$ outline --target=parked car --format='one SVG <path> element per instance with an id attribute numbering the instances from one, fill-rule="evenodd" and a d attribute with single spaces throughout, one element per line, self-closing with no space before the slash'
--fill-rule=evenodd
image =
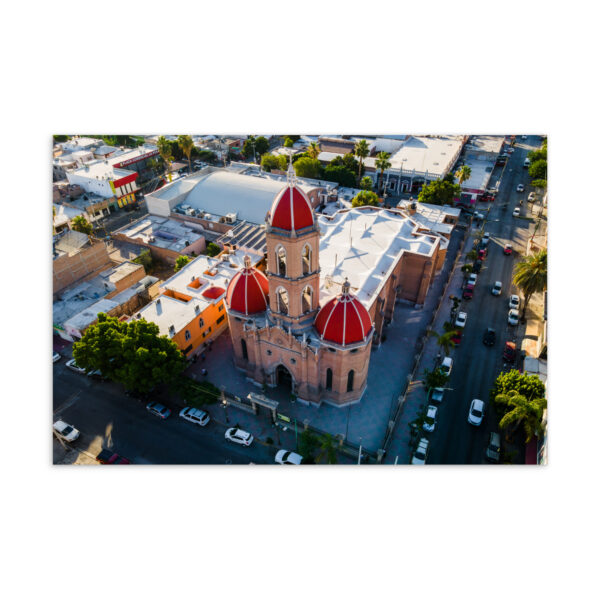
<path id="1" fill-rule="evenodd" d="M 500 281 L 496 281 L 492 287 L 491 290 L 492 295 L 498 296 L 501 295 L 502 287 L 502 282 Z"/>
<path id="2" fill-rule="evenodd" d="M 527 168 L 531 166 L 531 160 L 529 158 L 525 158 L 523 165 L 524 168 Z"/>
<path id="3" fill-rule="evenodd" d="M 179 416 L 188 421 L 201 426 L 206 426 L 210 420 L 210 417 L 207 412 L 204 411 L 197 408 L 187 407 L 179 411 Z"/>
<path id="4" fill-rule="evenodd" d="M 510 309 L 508 313 L 508 324 L 512 326 L 518 325 L 519 319 L 519 314 L 517 310 L 515 309 Z"/>
<path id="5" fill-rule="evenodd" d="M 458 313 L 458 315 L 455 320 L 455 326 L 458 327 L 464 328 L 466 324 L 467 317 L 467 313 L 462 311 Z"/>
<path id="6" fill-rule="evenodd" d="M 524 190 L 524 185 L 522 184 L 518 184 L 516 190 L 518 192 L 523 192 Z"/>
<path id="7" fill-rule="evenodd" d="M 467 284 L 464 290 L 462 295 L 463 299 L 472 299 L 474 291 L 474 285 L 470 284 Z"/>
<path id="8" fill-rule="evenodd" d="M 483 262 L 482 260 L 478 259 L 477 259 L 473 265 L 472 272 L 478 274 L 481 270 Z"/>
<path id="9" fill-rule="evenodd" d="M 452 370 L 453 362 L 452 358 L 448 356 L 444 358 L 440 367 L 441 371 L 445 374 L 449 376 Z"/>
<path id="10" fill-rule="evenodd" d="M 519 207 L 515 207 L 512 214 L 513 217 L 519 217 L 520 215 L 520 209 Z"/>
<path id="11" fill-rule="evenodd" d="M 503 253 L 506 255 L 511 255 L 513 250 L 513 248 L 512 244 L 508 243 L 504 245 Z"/>
<path id="12" fill-rule="evenodd" d="M 67 442 L 73 442 L 79 437 L 80 433 L 74 426 L 68 424 L 61 420 L 59 420 L 53 423 L 53 428 L 57 435 L 62 439 Z"/>
<path id="13" fill-rule="evenodd" d="M 86 370 L 83 368 L 78 366 L 76 363 L 75 359 L 71 359 L 66 362 L 66 367 L 76 372 L 81 374 L 85 374 Z"/>
<path id="14" fill-rule="evenodd" d="M 496 333 L 494 329 L 492 328 L 487 328 L 486 332 L 484 333 L 483 340 L 484 345 L 488 346 L 492 346 L 495 344 L 496 338 Z"/>
<path id="15" fill-rule="evenodd" d="M 485 409 L 485 404 L 482 400 L 474 398 L 470 406 L 468 417 L 468 423 L 477 426 L 481 425 L 484 417 Z"/>
<path id="16" fill-rule="evenodd" d="M 507 153 L 513 154 L 512 153 L 514 152 L 514 148 L 512 147 L 508 147 L 507 149 Z"/>
<path id="17" fill-rule="evenodd" d="M 516 358 L 516 343 L 509 341 L 505 342 L 505 346 L 502 357 L 505 361 L 510 363 L 514 363 Z"/>
<path id="18" fill-rule="evenodd" d="M 54 363 L 58 362 L 61 358 L 61 355 L 58 353 L 54 352 L 53 355 L 53 363 Z"/>
<path id="19" fill-rule="evenodd" d="M 500 434 L 496 432 L 491 432 L 488 439 L 488 443 L 485 454 L 487 459 L 491 462 L 498 463 L 500 462 L 501 440 Z"/>
<path id="20" fill-rule="evenodd" d="M 491 235 L 489 232 L 485 232 L 481 240 L 480 245 L 482 247 L 486 247 L 489 243 Z"/>
<path id="21" fill-rule="evenodd" d="M 443 387 L 436 387 L 431 390 L 431 401 L 441 403 L 443 399 L 444 389 Z"/>
<path id="22" fill-rule="evenodd" d="M 456 345 L 460 345 L 462 338 L 462 333 L 463 333 L 461 329 L 460 329 L 456 331 L 455 331 L 453 336 L 451 337 L 451 341 Z"/>
<path id="23" fill-rule="evenodd" d="M 229 428 L 225 433 L 225 439 L 232 442 L 246 446 L 250 446 L 253 441 L 253 436 L 249 433 L 238 428 Z"/>
<path id="24" fill-rule="evenodd" d="M 519 296 L 513 294 L 513 295 L 510 296 L 509 301 L 509 308 L 514 309 L 518 309 L 520 304 L 520 300 Z"/>
<path id="25" fill-rule="evenodd" d="M 411 464 L 416 465 L 422 465 L 426 464 L 426 460 L 428 455 L 429 440 L 423 437 L 419 442 L 417 449 L 415 451 L 411 460 Z"/>
<path id="26" fill-rule="evenodd" d="M 436 420 L 437 413 L 438 409 L 436 406 L 430 405 L 428 407 L 423 426 L 423 429 L 428 432 L 432 432 L 435 430 Z"/>
<path id="27" fill-rule="evenodd" d="M 467 283 L 471 285 L 475 285 L 477 281 L 478 276 L 474 273 L 471 273 L 469 276 Z"/>
<path id="28" fill-rule="evenodd" d="M 161 419 L 165 419 L 169 417 L 171 413 L 170 409 L 159 403 L 154 401 L 147 404 L 146 409 L 151 413 L 161 418 Z"/>
<path id="29" fill-rule="evenodd" d="M 488 251 L 487 247 L 485 248 L 483 248 L 478 251 L 478 259 L 482 261 L 486 258 Z"/>
<path id="30" fill-rule="evenodd" d="M 533 191 L 529 193 L 527 200 L 529 202 L 535 202 L 536 198 L 536 195 Z"/>
<path id="31" fill-rule="evenodd" d="M 301 465 L 303 457 L 296 453 L 287 450 L 283 450 L 278 451 L 275 457 L 275 463 L 283 465 Z"/>
<path id="32" fill-rule="evenodd" d="M 477 211 L 476 210 L 473 214 L 473 218 L 476 220 L 482 220 L 484 217 L 483 213 L 481 213 Z"/>
<path id="33" fill-rule="evenodd" d="M 99 369 L 97 369 L 87 372 L 87 376 L 90 377 L 98 379 L 102 379 L 103 378 L 103 374 L 102 373 Z"/>
<path id="34" fill-rule="evenodd" d="M 96 456 L 96 460 L 102 464 L 131 464 L 127 458 L 122 457 L 118 454 L 111 451 L 112 450 L 104 449 Z"/>

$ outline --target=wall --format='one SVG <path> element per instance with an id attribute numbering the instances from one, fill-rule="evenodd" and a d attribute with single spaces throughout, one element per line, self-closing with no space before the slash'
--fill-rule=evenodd
<path id="1" fill-rule="evenodd" d="M 53 260 L 53 292 L 54 294 L 92 273 L 99 272 L 112 266 L 105 244 L 102 242 L 96 242 L 89 246 L 85 247 L 75 254 L 71 256 L 65 255 L 60 256 Z"/>
<path id="2" fill-rule="evenodd" d="M 72 172 L 67 172 L 67 179 L 69 183 L 79 185 L 85 190 L 89 192 L 93 192 L 105 198 L 111 198 L 114 194 L 111 188 L 109 180 L 103 179 L 97 179 L 95 177 L 86 176 L 82 174 L 76 174 Z"/>
<path id="3" fill-rule="evenodd" d="M 140 281 L 141 279 L 145 277 L 145 270 L 143 266 L 134 264 L 136 268 L 132 272 L 128 273 L 124 276 L 117 280 L 112 282 L 114 284 L 116 289 L 112 292 L 106 295 L 106 298 L 109 299 Z"/>

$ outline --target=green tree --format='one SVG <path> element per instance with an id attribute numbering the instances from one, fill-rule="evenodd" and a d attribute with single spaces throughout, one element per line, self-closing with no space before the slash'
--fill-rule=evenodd
<path id="1" fill-rule="evenodd" d="M 261 156 L 266 153 L 269 149 L 269 141 L 263 136 L 258 136 L 255 141 L 255 147 L 257 155 Z"/>
<path id="2" fill-rule="evenodd" d="M 355 187 L 355 174 L 344 166 L 338 165 L 330 165 L 325 168 L 323 175 L 324 180 L 336 182 L 343 187 Z"/>
<path id="3" fill-rule="evenodd" d="M 545 387 L 543 383 L 537 375 L 522 374 L 517 369 L 511 369 L 510 371 L 501 373 L 496 379 L 490 393 L 490 398 L 495 404 L 495 400 L 498 395 L 508 395 L 512 390 L 527 398 L 539 398 L 545 396 Z M 502 410 L 502 405 L 497 405 L 498 409 Z"/>
<path id="4" fill-rule="evenodd" d="M 547 187 L 547 180 L 545 179 L 535 179 L 531 181 L 531 185 L 534 187 L 544 189 L 548 188 Z"/>
<path id="5" fill-rule="evenodd" d="M 56 143 L 60 143 L 68 141 L 69 137 L 68 135 L 64 135 L 58 134 L 60 135 L 53 135 L 53 141 Z"/>
<path id="6" fill-rule="evenodd" d="M 83 215 L 78 215 L 72 219 L 71 224 L 71 229 L 89 235 L 91 235 L 93 231 L 93 226 L 86 219 Z"/>
<path id="7" fill-rule="evenodd" d="M 153 265 L 153 261 L 152 256 L 150 250 L 143 250 L 138 257 L 134 258 L 131 262 L 144 266 L 145 272 L 147 274 L 152 272 Z"/>
<path id="8" fill-rule="evenodd" d="M 547 405 L 547 400 L 544 398 L 536 398 L 528 399 L 514 390 L 504 394 L 500 394 L 495 398 L 496 404 L 502 405 L 506 406 L 506 411 L 499 423 L 499 427 L 506 432 L 507 438 L 512 436 L 520 429 L 525 433 L 525 443 L 530 442 L 534 435 L 539 435 L 542 430 L 542 426 L 543 412 Z"/>
<path id="9" fill-rule="evenodd" d="M 363 139 L 357 142 L 354 147 L 354 153 L 357 158 L 358 156 L 359 162 L 358 179 L 360 180 L 361 178 L 364 161 L 365 158 L 369 156 L 369 147 L 367 141 Z"/>
<path id="10" fill-rule="evenodd" d="M 455 330 L 444 332 L 442 335 L 434 331 L 429 331 L 428 335 L 435 337 L 437 341 L 439 347 L 443 350 L 446 356 L 452 348 L 455 347 L 455 343 L 451 339 L 457 335 L 457 331 Z"/>
<path id="11" fill-rule="evenodd" d="M 185 358 L 173 341 L 165 335 L 159 335 L 159 326 L 144 319 L 134 319 L 127 322 L 120 321 L 103 313 L 99 313 L 97 323 L 89 327 L 80 341 L 73 344 L 73 355 L 78 365 L 88 370 L 98 369 L 109 379 L 121 383 L 128 389 L 146 393 L 150 391 L 158 384 L 173 382 L 182 372 L 186 365 Z"/>
<path id="12" fill-rule="evenodd" d="M 205 149 L 201 149 L 196 146 L 194 146 L 191 154 L 194 159 L 206 162 L 213 162 L 217 159 L 215 152 Z"/>
<path id="13" fill-rule="evenodd" d="M 531 178 L 534 179 L 540 179 L 544 180 L 547 179 L 547 161 L 543 159 L 535 161 L 531 164 L 528 171 Z"/>
<path id="14" fill-rule="evenodd" d="M 352 207 L 369 206 L 380 206 L 379 198 L 376 193 L 366 190 L 362 190 L 353 198 L 352 203 Z"/>
<path id="15" fill-rule="evenodd" d="M 539 160 L 547 160 L 547 140 L 545 140 L 542 145 L 541 149 L 539 150 L 530 151 L 527 155 L 531 162 L 533 163 Z"/>
<path id="16" fill-rule="evenodd" d="M 191 154 L 194 147 L 194 142 L 190 135 L 178 135 L 177 142 L 179 147 L 188 160 L 189 172 L 192 173 L 191 160 Z"/>
<path id="17" fill-rule="evenodd" d="M 291 137 L 286 137 L 284 143 L 284 147 L 289 148 L 293 147 L 294 142 Z"/>
<path id="18" fill-rule="evenodd" d="M 459 186 L 460 186 L 471 177 L 471 168 L 467 165 L 463 165 L 456 171 L 455 175 L 458 181 Z"/>
<path id="19" fill-rule="evenodd" d="M 444 387 L 446 384 L 449 378 L 447 374 L 443 372 L 440 368 L 438 368 L 431 370 L 425 369 L 424 371 L 425 375 L 424 380 L 426 387 L 430 389 L 438 387 Z"/>
<path id="20" fill-rule="evenodd" d="M 379 152 L 376 157 L 375 164 L 376 168 L 380 170 L 380 175 L 379 179 L 378 186 L 379 193 L 381 193 L 382 183 L 383 185 L 384 172 L 391 167 L 391 163 L 389 160 L 391 154 L 387 152 Z"/>
<path id="21" fill-rule="evenodd" d="M 515 265 L 513 281 L 523 294 L 524 298 L 522 317 L 524 321 L 528 304 L 532 295 L 536 293 L 545 291 L 547 287 L 547 250 L 544 249 L 533 255 L 528 256 L 522 261 Z"/>
<path id="22" fill-rule="evenodd" d="M 418 197 L 419 202 L 427 203 L 437 205 L 453 204 L 455 198 L 460 198 L 460 185 L 451 183 L 449 181 L 435 180 L 423 186 Z"/>
<path id="23" fill-rule="evenodd" d="M 472 249 L 467 253 L 465 258 L 468 260 L 472 260 L 473 261 L 477 259 L 478 257 L 478 253 L 476 249 Z"/>
<path id="24" fill-rule="evenodd" d="M 182 269 L 185 265 L 189 263 L 191 259 L 190 260 L 190 256 L 180 255 L 176 260 L 174 268 L 174 272 L 177 272 Z"/>
<path id="25" fill-rule="evenodd" d="M 287 171 L 289 165 L 290 159 L 289 155 L 285 154 L 282 154 L 278 156 L 279 170 L 283 171 Z"/>
<path id="26" fill-rule="evenodd" d="M 278 156 L 271 154 L 267 153 L 262 156 L 261 161 L 261 167 L 265 172 L 270 172 L 274 169 L 279 171 L 280 165 Z"/>
<path id="27" fill-rule="evenodd" d="M 168 173 L 168 178 L 171 182 L 171 165 L 173 161 L 173 157 L 172 148 L 170 143 L 164 136 L 160 136 L 157 141 L 157 147 L 160 155 L 163 161 L 164 161 L 165 167 Z"/>
<path id="28" fill-rule="evenodd" d="M 314 456 L 319 446 L 320 441 L 318 436 L 309 430 L 307 429 L 300 434 L 298 444 L 298 451 L 303 457 L 303 463 L 314 463 Z"/>
<path id="29" fill-rule="evenodd" d="M 371 177 L 367 176 L 366 176 L 361 179 L 360 184 L 360 188 L 367 191 L 371 191 L 373 187 L 373 182 Z"/>
<path id="30" fill-rule="evenodd" d="M 221 248 L 216 244 L 212 242 L 209 242 L 206 248 L 206 254 L 211 257 L 217 256 L 221 251 Z"/>
<path id="31" fill-rule="evenodd" d="M 298 177 L 304 177 L 316 179 L 320 178 L 322 167 L 320 163 L 317 159 L 313 158 L 303 157 L 294 162 L 294 168 L 296 173 Z"/>
<path id="32" fill-rule="evenodd" d="M 310 158 L 317 159 L 321 151 L 319 144 L 316 142 L 311 142 L 309 145 L 307 152 Z"/>
<path id="33" fill-rule="evenodd" d="M 248 159 L 253 157 L 257 154 L 256 147 L 256 140 L 254 136 L 250 135 L 244 142 L 242 150 L 243 155 Z"/>
<path id="34" fill-rule="evenodd" d="M 320 463 L 324 461 L 328 464 L 337 464 L 337 445 L 335 440 L 331 434 L 328 433 L 321 437 L 319 451 L 319 453 L 316 458 L 317 463 Z"/>

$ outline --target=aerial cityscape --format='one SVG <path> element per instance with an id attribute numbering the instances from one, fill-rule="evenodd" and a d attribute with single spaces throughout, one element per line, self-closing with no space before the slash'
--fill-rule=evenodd
<path id="1" fill-rule="evenodd" d="M 52 148 L 53 414 L 53 464 L 368 465 L 547 464 L 547 136 L 527 134 L 487 135 L 404 134 L 376 135 L 171 135 L 55 134 Z"/>

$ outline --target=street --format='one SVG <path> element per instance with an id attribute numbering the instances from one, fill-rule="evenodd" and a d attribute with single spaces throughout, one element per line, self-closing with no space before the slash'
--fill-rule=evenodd
<path id="1" fill-rule="evenodd" d="M 451 353 L 454 363 L 443 401 L 439 407 L 436 430 L 430 436 L 431 442 L 428 462 L 432 464 L 481 464 L 486 462 L 484 453 L 490 431 L 499 431 L 497 419 L 489 399 L 489 392 L 503 365 L 502 353 L 505 341 L 515 340 L 516 328 L 507 324 L 508 296 L 518 292 L 512 282 L 513 267 L 522 257 L 531 224 L 529 220 L 513 217 L 512 212 L 522 198 L 521 214 L 530 215 L 526 199 L 530 190 L 527 170 L 523 168 L 523 162 L 529 150 L 539 147 L 542 140 L 530 137 L 523 148 L 520 138 L 508 161 L 496 201 L 488 206 L 484 230 L 491 233 L 488 255 L 476 283 L 474 297 L 470 300 L 462 300 L 460 310 L 467 312 L 468 318 L 461 343 Z M 467 416 L 470 404 L 475 397 L 486 402 L 486 415 L 481 426 L 475 427 L 467 423 Z M 484 346 L 482 339 L 487 327 L 495 328 L 497 337 L 493 347 Z M 502 281 L 502 292 L 500 296 L 491 295 L 491 288 L 495 281 Z M 513 255 L 503 255 L 503 245 L 508 242 L 514 243 Z M 496 168 L 490 181 L 494 184 L 500 176 L 501 168 Z M 525 184 L 525 191 L 518 193 L 515 189 L 519 183 Z M 466 251 L 470 250 L 473 244 L 472 239 L 466 244 Z M 508 204 L 505 210 L 503 204 Z"/>

